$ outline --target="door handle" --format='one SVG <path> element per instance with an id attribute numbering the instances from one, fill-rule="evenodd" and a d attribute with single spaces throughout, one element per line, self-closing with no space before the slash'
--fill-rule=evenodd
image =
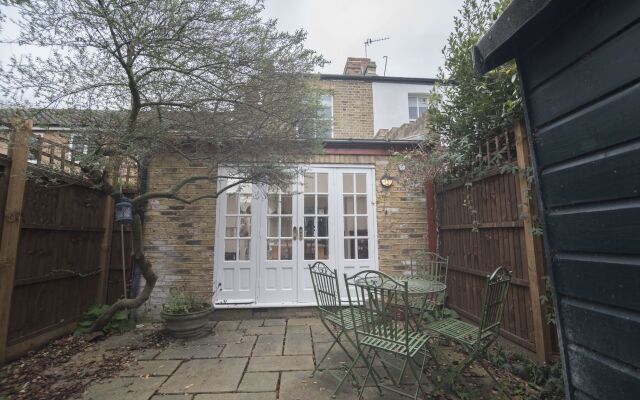
<path id="1" fill-rule="evenodd" d="M 295 225 L 292 229 L 292 237 L 293 241 L 299 240 L 298 239 L 297 227 L 295 227 Z"/>
<path id="2" fill-rule="evenodd" d="M 298 238 L 301 242 L 303 239 L 303 229 L 302 227 L 298 227 Z"/>

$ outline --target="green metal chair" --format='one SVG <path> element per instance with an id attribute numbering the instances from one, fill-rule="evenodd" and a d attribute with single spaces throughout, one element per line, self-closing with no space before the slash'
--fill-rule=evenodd
<path id="1" fill-rule="evenodd" d="M 487 277 L 483 298 L 483 302 L 479 326 L 455 319 L 449 318 L 440 320 L 428 325 L 428 329 L 463 346 L 467 351 L 468 355 L 449 375 L 442 383 L 453 382 L 474 360 L 478 360 L 480 364 L 491 377 L 503 394 L 511 398 L 504 390 L 501 385 L 485 364 L 489 348 L 499 336 L 500 327 L 505 304 L 511 280 L 511 274 L 505 267 L 500 267 Z"/>
<path id="2" fill-rule="evenodd" d="M 448 265 L 449 262 L 448 257 L 443 257 L 435 253 L 422 251 L 412 256 L 411 262 L 411 277 L 414 278 L 435 281 L 442 283 L 446 285 Z M 436 317 L 440 317 L 445 304 L 446 296 L 446 291 L 427 296 L 424 311 L 433 311 Z M 415 298 L 411 300 L 413 307 L 417 309 L 419 304 L 420 300 Z"/>
<path id="3" fill-rule="evenodd" d="M 428 335 L 413 329 L 410 323 L 412 312 L 409 302 L 408 282 L 399 282 L 383 273 L 375 271 L 363 271 L 349 278 L 345 275 L 345 280 L 349 304 L 352 310 L 359 309 L 361 314 L 360 324 L 356 324 L 355 313 L 352 314 L 358 351 L 358 355 L 349 368 L 350 372 L 357 363 L 359 359 L 363 359 L 368 365 L 368 370 L 358 396 L 360 400 L 367 381 L 372 372 L 374 363 L 377 357 L 385 364 L 379 353 L 384 352 L 400 358 L 406 363 L 417 384 L 416 391 L 414 395 L 400 391 L 397 387 L 382 385 L 375 372 L 372 377 L 381 395 L 383 388 L 416 400 L 419 393 L 428 396 L 422 385 L 423 370 L 427 355 L 430 351 L 427 344 L 430 338 Z M 423 357 L 422 364 L 418 363 L 414 358 L 422 350 Z"/>
<path id="4" fill-rule="evenodd" d="M 354 339 L 349 335 L 348 331 L 350 331 L 362 323 L 360 314 L 358 309 L 352 309 L 341 302 L 339 283 L 336 270 L 332 270 L 325 264 L 321 262 L 316 262 L 309 269 L 316 299 L 320 318 L 323 324 L 334 339 L 329 348 L 319 360 L 314 370 L 311 375 L 312 378 L 316 372 L 321 369 L 321 366 L 329 354 L 336 344 L 337 344 L 352 362 L 354 358 L 345 347 L 340 340 L 343 335 L 356 350 L 357 345 Z M 343 376 L 334 376 L 340 381 L 334 392 L 333 396 L 334 398 L 337 392 L 345 381 L 347 376 L 351 374 L 354 381 L 357 383 L 357 379 L 355 375 L 351 370 Z M 334 331 L 338 331 L 337 335 Z"/>

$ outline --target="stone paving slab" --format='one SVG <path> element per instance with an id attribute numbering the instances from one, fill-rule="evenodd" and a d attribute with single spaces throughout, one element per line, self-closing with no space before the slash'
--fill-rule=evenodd
<path id="1" fill-rule="evenodd" d="M 175 395 L 155 395 L 150 399 L 153 400 L 192 400 L 194 395 L 192 394 L 177 394 Z"/>
<path id="2" fill-rule="evenodd" d="M 220 355 L 220 357 L 246 357 L 250 356 L 257 338 L 256 336 L 243 336 L 238 342 L 225 345 L 224 349 Z"/>
<path id="3" fill-rule="evenodd" d="M 120 373 L 120 376 L 136 376 L 140 377 L 151 376 L 167 376 L 174 372 L 182 361 L 180 360 L 151 360 L 149 361 L 140 361 Z"/>
<path id="4" fill-rule="evenodd" d="M 251 319 L 247 320 L 243 320 L 240 324 L 238 329 L 244 329 L 252 327 L 258 327 L 263 326 L 264 320 L 262 319 Z"/>
<path id="5" fill-rule="evenodd" d="M 243 335 L 242 331 L 215 331 L 215 329 L 212 333 L 198 338 L 186 340 L 180 342 L 187 345 L 220 345 L 232 343 L 238 343 L 242 339 Z"/>
<path id="6" fill-rule="evenodd" d="M 279 374 L 278 372 L 246 372 L 239 387 L 239 392 L 253 392 L 276 391 Z"/>
<path id="7" fill-rule="evenodd" d="M 178 369 L 159 389 L 159 393 L 182 393 L 231 392 L 236 390 L 241 379 L 247 362 L 247 358 L 216 358 L 212 359 L 192 360 L 182 363 Z"/>
<path id="8" fill-rule="evenodd" d="M 256 372 L 269 371 L 284 371 L 303 370 L 314 369 L 313 356 L 303 356 L 271 356 L 257 357 L 255 356 L 250 359 L 249 365 L 247 370 Z"/>
<path id="9" fill-rule="evenodd" d="M 287 320 L 284 318 L 275 318 L 273 319 L 265 319 L 264 322 L 264 326 L 285 326 Z"/>
<path id="10" fill-rule="evenodd" d="M 287 326 L 286 333 L 287 335 L 292 334 L 307 334 L 310 338 L 310 333 L 309 326 L 307 325 L 289 325 L 291 326 Z"/>
<path id="11" fill-rule="evenodd" d="M 276 392 L 268 393 L 264 393 L 237 393 L 215 394 L 202 394 L 196 395 L 195 400 L 276 400 Z"/>
<path id="12" fill-rule="evenodd" d="M 223 350 L 224 346 L 220 345 L 194 345 L 186 346 L 182 344 L 173 344 L 159 354 L 154 360 L 182 359 L 180 360 L 189 359 L 205 359 L 218 357 L 218 356 Z"/>
<path id="13" fill-rule="evenodd" d="M 252 327 L 246 328 L 246 335 L 265 335 L 284 334 L 286 326 L 267 326 L 265 327 Z"/>
<path id="14" fill-rule="evenodd" d="M 288 333 L 285 338 L 284 355 L 312 355 L 313 353 L 311 338 L 308 334 L 303 333 L 293 334 L 295 333 L 290 334 Z"/>
<path id="15" fill-rule="evenodd" d="M 112 400 L 116 399 L 139 400 L 148 400 L 166 379 L 165 377 L 152 377 L 148 378 L 116 378 L 90 386 L 85 392 L 81 398 L 85 400 Z"/>
<path id="16" fill-rule="evenodd" d="M 136 357 L 136 360 L 141 361 L 151 360 L 157 356 L 161 351 L 161 349 L 160 349 L 148 348 L 150 349 L 139 350 L 134 352 L 134 356 Z"/>
<path id="17" fill-rule="evenodd" d="M 230 331 L 237 330 L 239 325 L 242 322 L 238 320 L 233 320 L 229 321 L 218 321 L 215 327 L 215 330 L 220 331 Z"/>
<path id="18" fill-rule="evenodd" d="M 332 342 L 334 340 L 333 336 L 329 333 L 324 325 L 312 325 L 311 329 L 312 336 L 314 343 Z"/>
<path id="19" fill-rule="evenodd" d="M 257 341 L 253 350 L 253 356 L 282 355 L 284 335 L 262 335 L 257 337 Z"/>
<path id="20" fill-rule="evenodd" d="M 350 359 L 339 346 L 340 345 L 336 344 L 323 362 L 322 369 L 333 369 L 340 368 L 344 365 L 349 365 L 351 361 Z M 319 361 L 330 347 L 331 343 L 316 343 L 314 346 L 316 361 Z M 357 354 L 356 349 L 348 343 L 342 343 L 350 354 L 355 358 Z"/>
<path id="21" fill-rule="evenodd" d="M 292 318 L 287 321 L 288 326 L 299 325 L 322 325 L 322 323 L 319 318 Z"/>

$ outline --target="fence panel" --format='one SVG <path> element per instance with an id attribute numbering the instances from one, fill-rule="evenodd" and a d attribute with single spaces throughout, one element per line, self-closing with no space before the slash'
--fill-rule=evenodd
<path id="1" fill-rule="evenodd" d="M 62 186 L 47 187 L 28 180 L 25 190 L 23 212 L 9 325 L 8 342 L 9 346 L 74 322 L 85 308 L 96 299 L 97 286 L 101 270 L 99 263 L 101 241 L 104 234 L 103 218 L 105 193 L 77 184 Z"/>
<path id="2" fill-rule="evenodd" d="M 479 158 L 486 161 L 488 171 L 473 180 L 441 186 L 436 189 L 436 216 L 438 227 L 438 250 L 441 255 L 449 257 L 448 290 L 448 305 L 465 317 L 479 322 L 482 294 L 487 275 L 502 265 L 512 271 L 513 276 L 502 325 L 503 336 L 532 351 L 540 353 L 543 347 L 536 347 L 536 330 L 535 317 L 530 290 L 530 281 L 532 273 L 528 268 L 531 257 L 535 262 L 536 271 L 545 271 L 543 251 L 540 237 L 533 237 L 525 231 L 527 224 L 523 215 L 522 185 L 525 180 L 519 173 L 501 173 L 499 164 L 515 163 L 516 150 L 512 148 L 515 141 L 511 135 L 504 135 L 502 147 L 496 140 L 494 148 L 486 147 L 486 153 Z M 544 324 L 544 341 L 548 341 L 549 327 Z M 535 205 L 531 204 L 531 214 L 535 215 Z M 545 360 L 548 355 L 544 353 L 539 359 Z M 528 253 L 527 248 L 533 249 L 533 254 Z M 537 282 L 537 291 L 542 282 Z M 526 204 L 532 202 L 528 197 Z"/>

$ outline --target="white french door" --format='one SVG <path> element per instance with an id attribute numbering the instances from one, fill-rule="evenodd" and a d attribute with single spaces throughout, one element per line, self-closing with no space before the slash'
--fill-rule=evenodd
<path id="1" fill-rule="evenodd" d="M 220 283 L 222 290 L 217 297 L 217 303 L 257 305 L 268 306 L 302 304 L 313 304 L 315 299 L 308 269 L 314 262 L 321 261 L 338 270 L 340 281 L 343 273 L 352 274 L 364 269 L 377 269 L 377 259 L 375 215 L 375 192 L 374 171 L 372 167 L 313 166 L 305 168 L 305 172 L 286 190 L 238 187 L 218 199 L 214 282 Z"/>

